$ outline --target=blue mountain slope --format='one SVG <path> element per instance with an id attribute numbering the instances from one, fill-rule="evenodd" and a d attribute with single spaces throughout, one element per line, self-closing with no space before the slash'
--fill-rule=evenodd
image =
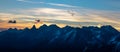
<path id="1" fill-rule="evenodd" d="M 16 28 L 14 29 L 11 28 L 5 31 L 0 32 L 0 51 L 8 52 L 12 51 L 12 52 L 16 51 L 19 52 L 17 51 L 28 52 L 69 52 L 67 51 L 72 52 L 120 52 L 120 32 L 115 29 L 111 26 L 110 25 L 104 26 L 103 26 L 100 28 L 92 26 L 79 28 L 72 27 L 68 26 L 61 28 L 57 27 L 59 26 L 53 25 L 48 26 L 44 24 L 44 25 L 37 29 L 34 24 L 33 27 L 30 29 L 26 28 L 22 30 L 17 30 Z"/>

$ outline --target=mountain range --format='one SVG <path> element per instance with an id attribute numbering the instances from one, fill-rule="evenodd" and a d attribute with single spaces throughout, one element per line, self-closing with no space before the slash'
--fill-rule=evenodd
<path id="1" fill-rule="evenodd" d="M 53 24 L 49 26 L 48 26 L 44 24 L 40 28 L 36 28 L 35 24 L 31 29 L 30 29 L 26 27 L 26 28 L 22 30 L 18 30 L 17 28 L 11 29 L 13 28 L 9 28 L 8 30 L 0 32 L 0 51 L 7 52 L 12 52 L 10 51 L 15 52 L 120 52 L 120 32 L 116 30 L 116 29 L 109 25 L 105 25 L 100 27 L 90 26 L 86 27 L 88 26 L 83 26 L 82 28 L 76 27 L 66 26 L 62 28 L 58 27 L 57 25 Z"/>

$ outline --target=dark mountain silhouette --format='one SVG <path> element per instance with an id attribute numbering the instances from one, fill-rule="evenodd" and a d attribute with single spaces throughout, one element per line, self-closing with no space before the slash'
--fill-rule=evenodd
<path id="1" fill-rule="evenodd" d="M 11 28 L 5 31 L 0 32 L 0 51 L 7 52 L 12 52 L 10 51 L 15 52 L 120 52 L 120 32 L 116 30 L 116 29 L 109 25 L 103 26 L 100 28 L 92 26 L 87 27 L 83 26 L 82 28 L 76 27 L 66 26 L 62 28 L 60 28 L 54 24 L 49 26 L 48 26 L 44 24 L 45 25 L 43 25 L 39 28 L 37 29 L 34 24 L 33 27 L 31 29 L 27 28 L 23 29 L 24 30 L 19 30 L 16 28 L 13 29 Z"/>

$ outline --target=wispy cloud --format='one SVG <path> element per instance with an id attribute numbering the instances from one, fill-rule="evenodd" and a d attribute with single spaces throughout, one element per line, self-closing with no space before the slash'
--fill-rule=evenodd
<path id="1" fill-rule="evenodd" d="M 17 1 L 29 3 L 38 4 L 44 4 L 44 2 L 36 2 L 25 0 L 17 0 Z"/>
<path id="2" fill-rule="evenodd" d="M 20 27 L 20 23 L 22 27 L 22 24 L 33 24 L 35 19 L 40 19 L 44 21 L 44 23 L 51 24 L 49 23 L 61 24 L 72 25 L 76 26 L 83 25 L 96 25 L 98 24 L 107 25 L 105 24 L 109 25 L 113 25 L 113 26 L 118 28 L 119 27 L 120 29 L 120 23 L 119 23 L 120 21 L 118 20 L 120 15 L 118 14 L 120 13 L 110 11 L 106 11 L 96 10 L 86 9 L 82 8 L 77 10 L 78 11 L 74 11 L 76 12 L 75 16 L 71 16 L 67 11 L 67 9 L 63 9 L 51 8 L 33 8 L 29 9 L 23 9 L 14 11 L 15 13 L 0 13 L 0 18 L 3 24 L 3 21 L 6 21 L 7 24 L 7 20 L 11 19 L 15 19 L 20 22 L 18 23 Z M 16 12 L 18 14 L 15 14 Z M 7 25 L 6 23 L 5 25 Z M 11 18 L 12 17 L 14 18 Z"/>
<path id="3" fill-rule="evenodd" d="M 67 7 L 76 7 L 78 6 L 67 5 L 68 4 L 63 4 L 51 3 L 45 3 L 47 4 L 56 6 Z"/>
<path id="4" fill-rule="evenodd" d="M 118 20 L 119 18 L 119 14 L 114 13 L 110 12 L 105 11 L 107 12 L 97 11 L 94 10 L 94 12 L 91 10 L 84 10 L 83 8 L 84 14 L 80 11 L 82 10 L 78 11 L 75 11 L 77 15 L 73 16 L 70 15 L 67 11 L 68 10 L 62 9 L 48 8 L 34 8 L 32 9 L 25 9 L 14 11 L 19 14 L 14 14 L 4 13 L 0 13 L 0 16 L 2 20 L 5 20 L 4 18 L 6 17 L 6 20 L 7 20 L 11 18 L 12 17 L 14 17 L 15 19 L 19 18 L 23 19 L 21 18 L 25 19 L 25 18 L 29 20 L 31 20 L 31 18 L 35 18 L 44 19 L 49 20 L 47 19 L 54 20 L 62 20 L 76 22 L 105 22 L 118 23 L 118 25 L 120 21 Z M 9 17 L 10 15 L 11 17 Z"/>
<path id="5" fill-rule="evenodd" d="M 17 1 L 29 3 L 36 4 L 46 4 L 54 6 L 67 7 L 76 7 L 78 6 L 74 6 L 66 4 L 53 3 L 42 2 L 38 2 L 27 0 L 17 0 Z"/>

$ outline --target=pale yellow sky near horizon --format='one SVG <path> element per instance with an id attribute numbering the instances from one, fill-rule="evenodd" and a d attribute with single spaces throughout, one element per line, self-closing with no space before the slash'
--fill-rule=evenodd
<path id="1" fill-rule="evenodd" d="M 43 25 L 46 24 L 48 26 L 55 23 L 47 23 L 47 22 L 43 22 L 43 23 L 37 23 L 36 25 L 35 23 L 23 23 L 23 24 L 18 24 L 16 23 L 16 24 L 8 24 L 8 23 L 6 23 L 4 25 L 0 23 L 0 28 L 10 29 L 9 28 L 25 29 L 24 28 L 28 27 L 29 29 L 32 28 L 33 25 L 35 25 L 36 26 L 36 28 L 38 28 Z M 61 28 L 66 26 L 66 24 L 55 24 Z M 81 28 L 82 26 L 81 25 L 80 26 L 76 26 L 76 25 L 68 25 L 73 27 L 80 27 Z M 90 25 L 90 26 L 97 26 L 97 27 L 101 27 L 102 25 L 99 25 L 99 24 L 98 25 Z M 120 31 L 120 28 L 114 27 L 115 29 L 117 29 L 118 31 Z M 85 26 L 85 25 L 82 25 Z M 89 25 L 88 25 L 89 26 Z"/>

